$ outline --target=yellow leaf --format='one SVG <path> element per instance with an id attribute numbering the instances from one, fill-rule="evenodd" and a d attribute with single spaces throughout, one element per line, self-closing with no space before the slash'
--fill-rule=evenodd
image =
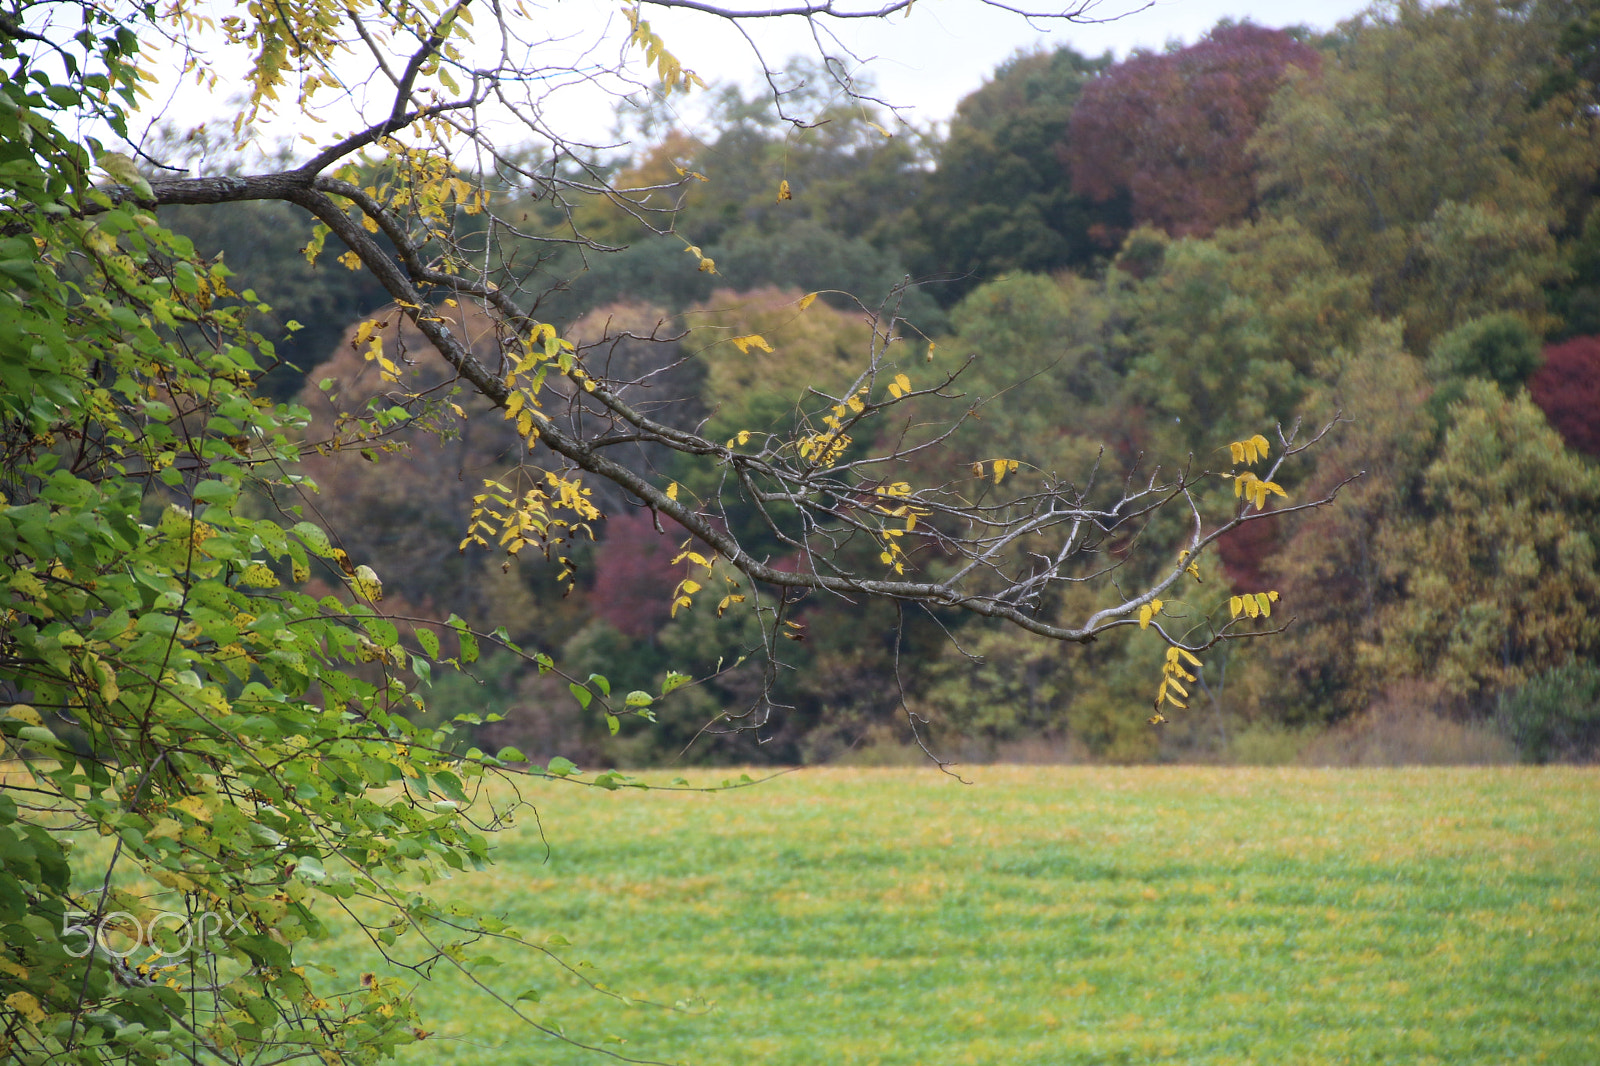
<path id="1" fill-rule="evenodd" d="M 1257 604 L 1262 617 L 1270 617 L 1271 607 L 1271 600 L 1267 593 L 1257 593 L 1254 598 Z"/>
<path id="2" fill-rule="evenodd" d="M 732 342 L 741 354 L 747 354 L 752 347 L 757 348 L 767 353 L 772 354 L 774 350 L 766 340 L 760 334 L 750 334 L 732 338 Z"/>
<path id="3" fill-rule="evenodd" d="M 1229 608 L 1231 617 L 1236 618 L 1240 615 L 1243 609 L 1243 601 L 1241 597 L 1237 596 L 1231 596 L 1229 602 Z"/>
<path id="4" fill-rule="evenodd" d="M 783 179 L 780 183 L 777 196 L 777 202 L 793 200 L 790 184 L 787 179 Z"/>
<path id="5" fill-rule="evenodd" d="M 897 399 L 907 395 L 910 391 L 910 381 L 908 376 L 902 373 L 897 375 L 889 386 L 889 390 L 892 396 Z"/>
<path id="6" fill-rule="evenodd" d="M 174 838 L 180 833 L 183 827 L 181 823 L 171 818 L 161 817 L 152 828 L 145 832 L 144 836 L 146 840 L 169 838 Z"/>
<path id="7" fill-rule="evenodd" d="M 199 821 L 210 822 L 212 818 L 211 812 L 198 796 L 188 795 L 169 806 L 180 810 Z"/>
<path id="8" fill-rule="evenodd" d="M 1244 460 L 1244 447 L 1242 443 L 1238 442 L 1234 442 L 1229 445 L 1232 457 L 1234 463 L 1242 463 Z"/>
<path id="9" fill-rule="evenodd" d="M 818 292 L 812 292 L 803 296 L 798 303 L 799 310 L 803 312 L 808 309 L 818 296 Z"/>
<path id="10" fill-rule="evenodd" d="M 1146 723 L 1153 726 L 1161 724 L 1167 721 L 1164 715 L 1158 712 L 1149 717 Z"/>
<path id="11" fill-rule="evenodd" d="M 248 565 L 241 574 L 239 580 L 239 584 L 245 587 L 256 588 L 276 588 L 279 584 L 278 578 L 269 567 L 259 563 Z"/>
<path id="12" fill-rule="evenodd" d="M 1154 614 L 1151 604 L 1145 604 L 1139 608 L 1138 615 L 1138 623 L 1141 630 L 1147 629 Z"/>
<path id="13" fill-rule="evenodd" d="M 1260 611 L 1260 607 L 1254 596 L 1246 596 L 1241 598 L 1241 603 L 1245 614 L 1252 619 L 1259 617 Z"/>
<path id="14" fill-rule="evenodd" d="M 1250 439 L 1255 446 L 1261 458 L 1265 458 L 1269 453 L 1269 442 L 1263 435 L 1257 434 Z"/>
<path id="15" fill-rule="evenodd" d="M 29 704 L 12 704 L 5 712 L 5 716 L 35 727 L 43 725 L 42 718 L 36 709 Z"/>
<path id="16" fill-rule="evenodd" d="M 1200 660 L 1186 649 L 1173 649 L 1177 651 L 1192 664 L 1197 667 L 1202 665 Z"/>
<path id="17" fill-rule="evenodd" d="M 706 257 L 701 257 L 698 268 L 700 272 L 711 273 L 716 273 L 714 261 L 710 258 Z"/>
<path id="18" fill-rule="evenodd" d="M 926 352 L 925 361 L 931 363 L 937 346 L 935 342 L 930 341 Z"/>
<path id="19" fill-rule="evenodd" d="M 677 500 L 678 483 L 674 481 L 668 487 L 665 493 L 668 498 L 673 500 Z"/>
<path id="20" fill-rule="evenodd" d="M 359 565 L 355 570 L 353 577 L 353 583 L 356 593 L 363 598 L 373 602 L 381 601 L 383 597 L 381 581 L 371 567 L 366 565 Z"/>
<path id="21" fill-rule="evenodd" d="M 1275 590 L 1272 590 L 1265 593 L 1265 594 L 1271 602 L 1277 602 L 1279 598 L 1279 592 Z"/>
<path id="22" fill-rule="evenodd" d="M 47 1017 L 46 1013 L 42 1010 L 36 997 L 26 991 L 17 991 L 7 996 L 4 1002 L 7 1007 L 26 1018 L 32 1023 L 37 1024 L 44 1022 Z"/>

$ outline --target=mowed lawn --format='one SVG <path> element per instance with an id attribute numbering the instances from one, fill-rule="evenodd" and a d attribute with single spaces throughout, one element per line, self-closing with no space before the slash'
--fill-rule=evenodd
<path id="1" fill-rule="evenodd" d="M 549 853 L 531 816 L 500 840 L 498 867 L 436 887 L 509 916 L 529 937 L 565 936 L 560 954 L 621 993 L 707 1004 L 686 1012 L 620 1004 L 582 989 L 536 953 L 518 952 L 482 975 L 510 997 L 531 986 L 542 996 L 529 1013 L 559 1020 L 569 1036 L 596 1042 L 615 1033 L 628 1043 L 606 1045 L 630 1057 L 707 1066 L 730 1064 L 1405 1063 L 1600 1063 L 1600 772 L 1581 769 L 1284 770 L 1183 768 L 972 767 L 967 786 L 933 770 L 811 769 L 724 794 L 601 792 L 545 783 L 530 788 Z M 503 1009 L 446 976 L 418 990 L 433 1037 L 403 1053 L 409 1063 L 537 1064 L 602 1061 L 519 1026 Z"/>

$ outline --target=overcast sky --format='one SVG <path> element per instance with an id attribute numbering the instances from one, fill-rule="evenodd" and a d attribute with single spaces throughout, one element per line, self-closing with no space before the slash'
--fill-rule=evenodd
<path id="1" fill-rule="evenodd" d="M 877 84 L 880 98 L 905 109 L 902 117 L 921 126 L 948 119 L 960 99 L 980 86 L 1001 62 L 1019 50 L 1068 45 L 1091 57 L 1110 51 L 1120 58 L 1137 48 L 1160 49 L 1171 41 L 1191 43 L 1224 17 L 1275 27 L 1303 24 L 1324 30 L 1366 8 L 1355 0 L 1305 0 L 1293 4 L 1261 0 L 1157 0 L 1141 9 L 1141 0 L 1097 0 L 1093 13 L 1105 20 L 1091 24 L 1031 21 L 973 0 L 917 0 L 910 12 L 886 19 L 818 20 L 860 59 Z M 744 22 L 750 42 L 724 20 L 679 10 L 646 9 L 651 25 L 680 60 L 710 81 L 736 81 L 755 86 L 759 69 L 752 42 L 774 66 L 793 54 L 817 55 L 818 47 L 804 19 L 790 18 Z M 614 59 L 628 30 L 618 7 L 596 0 L 549 0 L 535 7 L 539 31 L 555 41 L 543 49 L 570 48 L 576 64 L 604 67 L 607 55 Z M 614 98 L 596 86 L 578 85 L 552 98 L 544 117 L 567 138 L 596 144 L 612 126 Z M 157 93 L 147 118 L 160 110 L 180 129 L 231 113 L 227 101 L 239 88 L 206 91 L 168 81 Z M 320 114 L 327 124 L 310 126 L 295 115 L 290 92 L 285 118 L 264 127 L 266 141 L 291 141 L 307 130 L 321 144 L 364 125 L 349 101 L 331 102 Z M 353 101 L 375 118 L 389 110 L 380 84 L 369 82 L 375 97 L 363 101 L 365 74 L 352 71 Z M 250 60 L 237 51 L 218 62 L 219 71 L 243 73 Z M 599 26 L 610 26 L 605 44 L 594 47 Z M 767 0 L 725 0 L 731 4 L 766 6 Z M 691 99 L 683 105 L 685 118 L 692 122 L 696 112 Z M 1062 0 L 1029 0 L 1044 8 Z M 838 44 L 824 40 L 828 53 L 837 54 Z"/>
<path id="2" fill-rule="evenodd" d="M 1094 24 L 1052 24 L 1028 21 L 975 0 L 919 0 L 908 17 L 835 23 L 841 39 L 862 57 L 875 57 L 869 65 L 887 101 L 914 108 L 917 122 L 948 119 L 960 99 L 979 87 L 996 66 L 1021 48 L 1070 46 L 1093 57 L 1110 50 L 1120 59 L 1136 48 L 1161 49 L 1171 40 L 1192 43 L 1224 17 L 1275 28 L 1303 24 L 1325 30 L 1371 6 L 1356 0 L 1303 0 L 1294 4 L 1264 0 L 1159 0 L 1140 11 L 1141 0 L 1100 0 L 1093 13 L 1107 20 Z M 750 48 L 732 31 L 691 15 L 651 14 L 652 24 L 689 66 L 743 80 L 755 61 L 744 59 Z M 759 27 L 754 35 L 770 60 L 813 48 L 798 19 Z M 1030 6 L 1049 7 L 1051 2 L 1037 0 Z"/>

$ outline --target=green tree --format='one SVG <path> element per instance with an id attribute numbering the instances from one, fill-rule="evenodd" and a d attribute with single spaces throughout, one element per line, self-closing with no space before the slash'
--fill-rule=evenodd
<path id="1" fill-rule="evenodd" d="M 1600 474 L 1565 448 L 1524 391 L 1509 399 L 1490 383 L 1470 382 L 1437 457 L 1427 468 L 1422 482 L 1422 509 L 1403 517 L 1380 543 L 1385 568 L 1405 589 L 1381 619 L 1382 642 L 1371 652 L 1390 676 L 1435 678 L 1456 694 L 1472 694 L 1511 685 L 1576 656 L 1589 657 L 1600 651 L 1600 578 L 1593 535 L 1600 512 Z"/>
<path id="2" fill-rule="evenodd" d="M 1502 310 L 1538 313 L 1538 287 L 1559 275 L 1549 232 L 1575 211 L 1596 159 L 1592 127 L 1572 94 L 1532 98 L 1555 58 L 1555 33 L 1547 21 L 1524 18 L 1505 6 L 1476 1 L 1430 7 L 1408 1 L 1347 22 L 1325 45 L 1327 59 L 1319 76 L 1299 76 L 1279 95 L 1253 143 L 1262 164 L 1262 191 L 1327 243 L 1344 269 L 1371 278 L 1375 311 L 1405 317 L 1408 347 L 1425 353 L 1432 338 L 1466 318 Z"/>
<path id="3" fill-rule="evenodd" d="M 1247 224 L 1220 231 L 1210 238 L 1164 242 L 1158 234 L 1146 233 L 1146 242 L 1164 249 L 1159 265 L 1127 290 L 1119 305 L 1129 350 L 1126 401 L 1149 410 L 1157 435 L 1152 442 L 1161 453 L 1202 452 L 1255 431 L 1257 427 L 1292 423 L 1312 385 L 1337 367 L 1342 353 L 1354 348 L 1369 320 L 1361 279 L 1345 274 L 1315 237 L 1291 220 Z"/>
<path id="4" fill-rule="evenodd" d="M 991 80 L 960 103 L 945 142 L 937 148 L 935 164 L 898 237 L 918 274 L 942 279 L 933 292 L 949 306 L 981 284 L 1008 272 L 1042 272 L 1085 267 L 1107 254 L 1128 224 L 1125 201 L 1095 202 L 1074 188 L 1063 160 L 1067 126 L 1083 86 L 1109 64 L 1109 56 L 1091 60 L 1068 48 L 1018 55 L 1000 66 Z"/>
<path id="5" fill-rule="evenodd" d="M 1428 403 L 1428 381 L 1419 362 L 1404 352 L 1396 324 L 1369 327 L 1307 403 L 1315 410 L 1337 412 L 1358 427 L 1337 437 L 1320 458 L 1305 491 L 1325 494 L 1342 485 L 1335 504 L 1298 522 L 1283 551 L 1275 559 L 1276 583 L 1294 607 L 1298 621 L 1272 653 L 1269 669 L 1291 681 L 1293 695 L 1285 699 L 1282 717 L 1292 723 L 1338 718 L 1364 709 L 1390 679 L 1378 668 L 1371 650 L 1383 641 L 1386 611 L 1404 592 L 1404 574 L 1390 565 L 1383 536 L 1420 506 L 1421 472 L 1433 458 L 1439 425 Z"/>
<path id="6" fill-rule="evenodd" d="M 1305 520 L 1280 558 L 1285 593 L 1302 606 L 1301 625 L 1273 654 L 1297 681 L 1303 702 L 1296 714 L 1338 716 L 1361 708 L 1388 685 L 1414 678 L 1438 682 L 1451 696 L 1476 698 L 1596 650 L 1594 603 L 1600 584 L 1592 538 L 1600 482 L 1591 468 L 1567 449 L 1524 390 L 1507 397 L 1494 382 L 1469 378 L 1444 412 L 1424 400 L 1429 389 L 1421 367 L 1377 338 L 1346 365 L 1326 403 L 1337 404 L 1365 428 L 1323 454 L 1313 491 L 1363 470 L 1365 476 L 1345 489 L 1335 505 Z M 1307 540 L 1325 545 L 1320 555 L 1310 555 Z M 1312 586 L 1321 592 L 1309 601 L 1303 593 Z"/>

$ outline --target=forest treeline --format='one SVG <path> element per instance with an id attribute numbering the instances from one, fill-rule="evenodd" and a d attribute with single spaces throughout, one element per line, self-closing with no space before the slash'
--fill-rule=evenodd
<path id="1" fill-rule="evenodd" d="M 775 691 L 786 707 L 759 733 L 719 732 L 719 714 L 748 705 L 768 680 L 758 627 L 738 602 L 673 609 L 684 536 L 614 489 L 593 491 L 604 518 L 564 561 L 460 549 L 473 496 L 517 461 L 521 441 L 496 412 L 452 392 L 441 361 L 406 360 L 411 416 L 390 435 L 302 462 L 322 491 L 309 499 L 352 557 L 380 571 L 395 616 L 468 618 L 552 655 L 569 675 L 605 674 L 614 690 L 658 690 L 668 669 L 700 677 L 614 736 L 558 680 L 507 656 L 435 683 L 435 713 L 479 713 L 479 742 L 593 762 L 820 762 L 906 742 L 908 709 L 925 720 L 928 743 L 974 758 L 1044 742 L 1067 754 L 1117 760 L 1248 757 L 1250 745 L 1284 751 L 1379 707 L 1417 709 L 1499 732 L 1531 760 L 1586 756 L 1600 739 L 1600 184 L 1600 5 L 1591 0 L 1384 6 L 1325 35 L 1222 22 L 1195 45 L 1113 61 L 1062 48 L 1012 58 L 937 131 L 915 130 L 858 101 L 832 98 L 825 70 L 792 64 L 782 106 L 717 87 L 708 123 L 691 133 L 658 106 L 629 115 L 633 154 L 583 163 L 647 194 L 575 204 L 585 236 L 624 250 L 501 246 L 492 253 L 560 285 L 534 310 L 616 373 L 647 380 L 662 417 L 729 436 L 791 422 L 808 386 L 837 390 L 872 339 L 871 315 L 901 317 L 897 343 L 920 346 L 972 414 L 942 447 L 907 459 L 908 482 L 999 458 L 1018 460 L 1014 478 L 1109 479 L 1217 462 L 1230 441 L 1338 417 L 1349 421 L 1281 481 L 1293 500 L 1311 499 L 1364 470 L 1325 509 L 1244 527 L 1198 562 L 1203 579 L 1185 609 L 1213 611 L 1236 592 L 1275 591 L 1287 631 L 1267 641 L 1226 645 L 1207 661 L 1187 707 L 1159 729 L 1145 724 L 1161 651 L 1155 637 L 1068 647 L 1009 627 L 873 602 L 806 600 L 779 651 Z M 262 322 L 288 360 L 268 384 L 313 409 L 307 440 L 327 439 L 386 386 L 353 342 L 352 325 L 384 302 L 376 283 L 327 254 L 306 270 L 307 228 L 279 204 L 165 210 L 167 222 L 217 253 L 272 309 Z M 636 460 L 678 476 L 682 492 L 710 491 L 709 473 L 642 450 Z M 420 356 L 427 344 L 389 315 L 384 350 Z M 571 221 L 530 199 L 525 229 L 558 236 Z M 496 341 L 470 307 L 454 307 L 455 325 L 490 350 Z M 1137 535 L 1158 546 L 1182 535 L 1159 518 Z M 760 515 L 729 513 L 758 543 Z M 1161 566 L 1161 552 L 1143 551 L 1122 565 Z M 773 350 L 733 341 L 757 333 Z"/>

